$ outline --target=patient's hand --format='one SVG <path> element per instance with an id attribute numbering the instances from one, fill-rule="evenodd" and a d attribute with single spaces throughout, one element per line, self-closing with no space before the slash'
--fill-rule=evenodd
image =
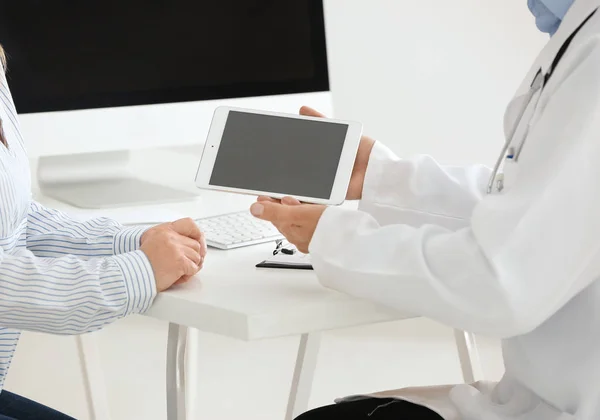
<path id="1" fill-rule="evenodd" d="M 157 289 L 160 293 L 175 284 L 187 281 L 202 268 L 207 251 L 206 243 L 203 234 L 192 219 L 186 218 L 170 223 L 165 223 L 152 228 L 145 232 L 141 239 L 141 250 L 145 253 L 153 268 Z"/>

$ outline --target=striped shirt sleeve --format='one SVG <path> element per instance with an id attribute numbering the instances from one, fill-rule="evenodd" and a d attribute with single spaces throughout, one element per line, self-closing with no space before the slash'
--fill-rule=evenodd
<path id="1" fill-rule="evenodd" d="M 24 250 L 14 255 L 8 254 L 0 250 L 0 325 L 11 328 L 69 335 L 95 331 L 112 322 L 129 314 L 145 312 L 150 306 L 156 294 L 155 283 L 151 265 L 142 251 L 137 251 L 110 257 L 85 260 L 72 255 L 63 256 L 59 258 L 45 258 L 37 257 L 30 251 Z"/>
<path id="2" fill-rule="evenodd" d="M 57 210 L 47 208 L 36 202 L 32 202 L 29 209 L 27 220 L 26 247 L 37 256 L 53 258 L 68 255 L 73 255 L 83 258 L 90 258 L 117 255 L 139 250 L 141 238 L 147 227 L 139 227 L 125 228 L 115 221 L 107 218 L 99 218 L 86 221 L 78 221 Z"/>

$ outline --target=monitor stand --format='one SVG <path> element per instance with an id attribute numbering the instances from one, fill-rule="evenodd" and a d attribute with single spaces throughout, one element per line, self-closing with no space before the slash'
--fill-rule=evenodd
<path id="1" fill-rule="evenodd" d="M 125 151 L 106 152 L 40 157 L 38 162 L 37 175 L 41 192 L 46 196 L 79 208 L 92 209 L 101 209 L 193 200 L 199 196 L 195 193 L 149 182 L 136 177 L 130 170 L 130 152 Z"/>

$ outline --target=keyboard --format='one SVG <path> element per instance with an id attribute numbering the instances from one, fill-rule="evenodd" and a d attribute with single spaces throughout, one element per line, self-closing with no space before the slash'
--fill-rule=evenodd
<path id="1" fill-rule="evenodd" d="M 231 249 L 274 241 L 282 238 L 281 234 L 271 223 L 258 219 L 251 215 L 249 211 L 244 211 L 233 213 L 195 220 L 196 222 L 205 235 L 207 245 L 212 247 L 226 250 Z"/>

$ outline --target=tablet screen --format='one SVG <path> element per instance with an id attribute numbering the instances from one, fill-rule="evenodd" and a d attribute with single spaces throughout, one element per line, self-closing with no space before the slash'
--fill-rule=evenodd
<path id="1" fill-rule="evenodd" d="M 329 199 L 332 191 L 348 128 L 346 124 L 297 119 L 249 113 L 230 111 L 228 116 L 210 180 L 209 185 L 269 192 L 287 195 Z"/>

